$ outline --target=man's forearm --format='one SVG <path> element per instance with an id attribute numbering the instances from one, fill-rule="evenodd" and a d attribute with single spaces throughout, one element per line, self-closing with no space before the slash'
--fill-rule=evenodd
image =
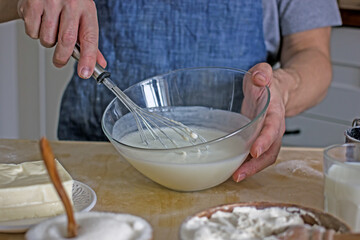
<path id="1" fill-rule="evenodd" d="M 318 39 L 317 34 L 321 34 L 330 36 L 330 30 L 321 29 L 312 37 L 317 39 L 318 42 L 313 45 L 298 48 L 295 46 L 290 46 L 292 54 L 288 55 L 285 55 L 286 61 L 282 61 L 282 68 L 274 71 L 274 82 L 283 92 L 284 99 L 286 110 L 286 116 L 293 116 L 302 112 L 318 103 L 326 96 L 327 90 L 331 82 L 332 75 L 332 71 L 328 46 L 330 41 L 327 38 L 322 41 Z M 323 34 L 325 30 L 329 34 Z"/>
<path id="2" fill-rule="evenodd" d="M 329 60 L 319 52 L 315 50 L 309 50 L 298 53 L 296 57 L 295 55 L 293 61 L 282 68 L 274 71 L 274 77 L 279 84 L 285 86 L 287 90 L 285 95 L 288 99 L 285 99 L 286 115 L 287 117 L 296 115 L 315 105 L 321 101 L 326 95 L 327 90 L 331 82 L 331 65 Z"/>
<path id="3" fill-rule="evenodd" d="M 9 21 L 14 20 L 19 18 L 19 16 L 17 12 L 17 0 L 0 0 L 0 23 Z"/>

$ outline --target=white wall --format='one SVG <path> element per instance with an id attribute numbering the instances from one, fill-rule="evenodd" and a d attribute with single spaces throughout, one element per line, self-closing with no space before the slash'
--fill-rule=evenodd
<path id="1" fill-rule="evenodd" d="M 51 140 L 57 139 L 58 110 L 59 111 L 61 95 L 72 73 L 73 60 L 70 61 L 67 66 L 61 69 L 55 68 L 52 64 L 52 59 L 53 49 L 46 49 L 41 46 L 37 40 L 30 39 L 25 33 L 22 20 L 0 25 L 0 64 L 1 75 L 0 88 L 0 138 L 14 138 L 37 139 L 44 135 Z M 6 71 L 6 75 L 2 74 Z"/>
<path id="2" fill-rule="evenodd" d="M 0 92 L 0 138 L 15 138 L 19 137 L 18 105 L 17 80 L 17 54 L 16 41 L 17 37 L 16 32 L 16 22 L 12 22 L 8 23 L 2 24 L 0 26 Z"/>
<path id="3" fill-rule="evenodd" d="M 46 92 L 44 96 L 46 100 L 45 113 L 44 119 L 46 123 L 46 136 L 50 139 L 57 139 L 57 130 L 59 114 L 60 104 L 61 99 L 63 92 L 73 73 L 73 67 L 75 60 L 71 58 L 69 62 L 65 67 L 60 69 L 53 66 L 52 62 L 53 52 L 54 49 L 46 49 L 42 48 L 44 53 L 44 74 L 43 76 L 45 84 L 45 88 Z"/>

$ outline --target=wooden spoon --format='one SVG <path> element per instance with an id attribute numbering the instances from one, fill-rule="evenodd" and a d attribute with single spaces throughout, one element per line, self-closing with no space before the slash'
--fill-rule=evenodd
<path id="1" fill-rule="evenodd" d="M 72 238 L 77 236 L 77 229 L 78 227 L 75 220 L 72 205 L 68 197 L 60 179 L 56 166 L 55 158 L 49 143 L 44 136 L 40 141 L 40 145 L 41 153 L 51 180 L 64 206 L 66 211 L 68 222 L 67 230 L 68 234 L 68 238 Z"/>

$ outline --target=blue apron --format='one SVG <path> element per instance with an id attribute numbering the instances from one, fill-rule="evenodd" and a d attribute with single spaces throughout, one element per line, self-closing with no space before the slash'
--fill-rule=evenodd
<path id="1" fill-rule="evenodd" d="M 180 68 L 210 66 L 229 67 L 247 70 L 256 64 L 266 60 L 266 52 L 263 34 L 262 0 L 183 0 L 179 1 L 163 0 L 144 1 L 140 0 L 127 1 L 111 0 L 95 0 L 98 11 L 100 34 L 99 48 L 107 60 L 108 64 L 107 70 L 111 72 L 111 77 L 115 84 L 124 90 L 135 83 L 150 77 Z M 64 140 L 89 140 L 98 141 L 107 140 L 101 129 L 101 121 L 102 113 L 114 96 L 105 86 L 96 84 L 94 79 L 81 79 L 77 76 L 75 67 L 75 72 L 64 93 L 61 105 L 58 132 L 58 138 Z"/>

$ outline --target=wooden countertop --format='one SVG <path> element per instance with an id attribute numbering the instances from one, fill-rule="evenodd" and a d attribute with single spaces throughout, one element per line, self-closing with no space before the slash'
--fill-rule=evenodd
<path id="1" fill-rule="evenodd" d="M 178 192 L 167 189 L 151 181 L 138 172 L 119 155 L 110 143 L 90 142 L 73 142 L 57 141 L 51 143 L 55 155 L 72 176 L 75 179 L 88 185 L 96 192 L 98 199 L 93 211 L 103 211 L 128 213 L 140 216 L 148 220 L 153 227 L 154 233 L 154 240 L 171 239 L 178 239 L 178 231 L 181 223 L 188 216 L 210 207 L 222 204 L 239 202 L 262 201 L 293 203 L 319 209 L 323 209 L 322 149 L 316 148 L 282 148 L 276 164 L 240 183 L 235 183 L 230 179 L 217 187 L 197 192 Z M 41 159 L 37 141 L 21 140 L 10 140 L 0 139 L 0 162 L 18 162 L 37 160 Z M 0 234 L 0 239 L 24 239 L 24 234 Z"/>

